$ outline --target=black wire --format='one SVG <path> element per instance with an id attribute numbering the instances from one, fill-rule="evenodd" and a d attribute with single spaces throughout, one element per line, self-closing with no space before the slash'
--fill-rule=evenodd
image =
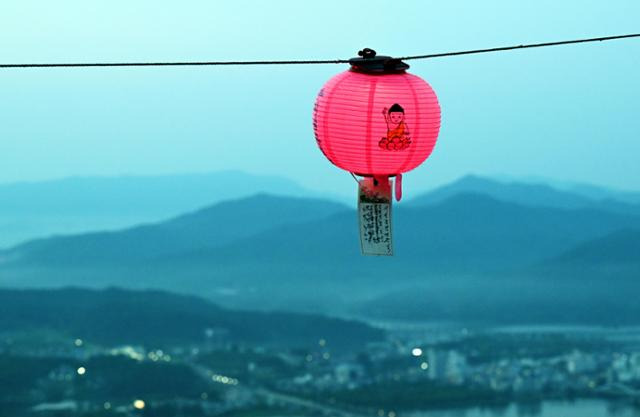
<path id="1" fill-rule="evenodd" d="M 630 38 L 640 37 L 640 34 L 628 34 L 626 35 L 620 35 L 604 37 L 573 40 L 550 42 L 544 43 L 530 44 L 482 49 L 462 51 L 441 53 L 424 55 L 409 56 L 398 58 L 402 60 L 427 59 L 452 56 L 475 54 L 494 52 L 505 51 L 519 49 L 536 48 L 572 44 L 594 42 L 598 42 Z"/>
<path id="2" fill-rule="evenodd" d="M 45 64 L 0 64 L 0 68 L 38 68 L 61 67 L 120 67 L 143 66 L 219 66 L 224 65 L 228 66 L 249 65 L 283 65 L 306 64 L 335 64 L 348 63 L 350 60 L 342 59 L 336 59 L 334 60 L 296 60 L 274 61 L 218 61 L 186 62 L 134 62 L 112 63 L 67 63 Z"/>
<path id="3" fill-rule="evenodd" d="M 310 64 L 340 64 L 349 63 L 349 59 L 335 59 L 331 60 L 312 60 L 252 61 L 224 61 L 168 62 L 131 62 L 109 63 L 61 63 L 39 64 L 0 64 L 0 68 L 41 68 L 64 67 L 130 67 L 153 66 L 226 66 L 253 65 L 287 65 Z M 451 56 L 465 55 L 505 51 L 519 49 L 534 48 L 592 42 L 598 42 L 630 38 L 640 37 L 640 34 L 621 35 L 551 42 L 501 47 L 431 54 L 400 57 L 399 60 L 408 60 L 427 59 Z"/>

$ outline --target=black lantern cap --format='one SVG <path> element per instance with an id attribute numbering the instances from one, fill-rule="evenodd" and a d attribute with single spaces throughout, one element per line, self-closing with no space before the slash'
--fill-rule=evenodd
<path id="1" fill-rule="evenodd" d="M 358 52 L 359 57 L 350 59 L 349 62 L 353 71 L 376 74 L 393 73 L 403 72 L 410 67 L 409 65 L 399 59 L 388 56 L 377 55 L 375 50 L 369 48 L 365 48 Z"/>

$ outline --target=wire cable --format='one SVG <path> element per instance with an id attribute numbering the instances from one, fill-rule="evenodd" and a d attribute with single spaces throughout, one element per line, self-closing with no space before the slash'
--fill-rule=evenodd
<path id="1" fill-rule="evenodd" d="M 39 64 L 35 63 L 19 64 L 0 64 L 0 68 L 6 69 L 15 68 L 45 68 L 68 67 L 137 67 L 160 66 L 230 66 L 253 65 L 276 65 L 327 64 L 342 64 L 349 63 L 349 59 L 333 59 L 329 60 L 267 60 L 245 61 L 190 61 L 168 62 L 122 62 L 100 63 L 47 63 Z M 476 54 L 497 52 L 531 48 L 536 48 L 583 43 L 598 42 L 608 41 L 640 37 L 640 33 L 635 34 L 631 34 L 560 41 L 489 48 L 411 56 L 399 57 L 400 60 L 409 60 L 430 59 L 444 57 Z"/>
<path id="2" fill-rule="evenodd" d="M 229 66 L 252 65 L 284 65 L 307 64 L 335 64 L 348 63 L 350 60 L 340 59 L 333 60 L 295 60 L 273 61 L 209 61 L 161 62 L 129 62 L 107 63 L 62 63 L 40 64 L 0 64 L 0 68 L 39 68 L 62 67 L 130 67 L 153 66 Z"/>
<path id="3" fill-rule="evenodd" d="M 440 53 L 434 54 L 410 56 L 401 57 L 398 59 L 403 60 L 428 59 L 443 57 L 475 54 L 496 52 L 520 49 L 537 48 L 572 44 L 596 42 L 600 42 L 623 39 L 640 37 L 640 33 L 638 34 L 632 34 L 611 36 L 594 38 L 579 39 L 532 44 L 528 44 L 482 49 Z"/>

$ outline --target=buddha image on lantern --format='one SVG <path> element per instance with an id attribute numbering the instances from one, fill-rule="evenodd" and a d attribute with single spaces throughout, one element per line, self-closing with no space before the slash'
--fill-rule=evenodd
<path id="1" fill-rule="evenodd" d="M 379 142 L 379 147 L 385 150 L 389 150 L 394 151 L 403 150 L 409 147 L 411 143 L 411 139 L 409 130 L 405 120 L 405 116 L 404 109 L 397 102 L 389 108 L 385 107 L 382 112 L 385 118 L 387 126 L 387 136 L 382 138 Z"/>

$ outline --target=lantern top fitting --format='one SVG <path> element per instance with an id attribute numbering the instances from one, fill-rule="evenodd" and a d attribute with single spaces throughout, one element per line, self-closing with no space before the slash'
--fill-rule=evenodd
<path id="1" fill-rule="evenodd" d="M 351 70 L 353 71 L 371 74 L 379 74 L 402 73 L 409 68 L 409 65 L 399 59 L 388 56 L 377 55 L 375 50 L 369 48 L 365 48 L 357 52 L 359 56 L 349 59 L 349 63 L 351 66 Z"/>

